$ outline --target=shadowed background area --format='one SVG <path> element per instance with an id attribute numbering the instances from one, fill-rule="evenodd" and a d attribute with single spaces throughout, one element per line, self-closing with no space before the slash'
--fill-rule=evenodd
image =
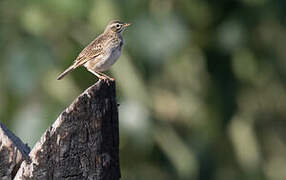
<path id="1" fill-rule="evenodd" d="M 70 103 L 83 91 L 97 81 L 96 77 L 83 68 L 78 68 L 60 81 L 56 80 L 57 75 L 71 64 L 83 47 L 103 31 L 109 20 L 118 19 L 134 24 L 124 32 L 126 43 L 123 54 L 117 63 L 107 73 L 116 79 L 120 121 L 120 156 L 122 179 L 127 180 L 141 179 L 172 180 L 227 180 L 231 179 L 260 180 L 275 180 L 286 179 L 285 165 L 286 161 L 286 51 L 285 47 L 286 37 L 286 0 L 280 0 L 134 0 L 87 0 L 83 1 L 75 0 L 0 0 L 0 120 L 32 148 L 45 130 Z"/>

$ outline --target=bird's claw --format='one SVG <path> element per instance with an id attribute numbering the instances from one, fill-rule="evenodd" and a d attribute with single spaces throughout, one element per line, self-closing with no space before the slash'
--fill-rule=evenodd
<path id="1" fill-rule="evenodd" d="M 109 85 L 110 85 L 109 82 L 112 81 L 116 81 L 114 80 L 116 79 L 105 76 L 100 76 L 99 79 L 102 80 Z"/>

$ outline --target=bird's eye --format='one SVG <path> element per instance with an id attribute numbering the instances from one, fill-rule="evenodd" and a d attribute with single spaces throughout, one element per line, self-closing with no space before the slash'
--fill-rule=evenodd
<path id="1" fill-rule="evenodd" d="M 116 28 L 120 28 L 121 26 L 122 25 L 118 24 L 117 23 Z"/>

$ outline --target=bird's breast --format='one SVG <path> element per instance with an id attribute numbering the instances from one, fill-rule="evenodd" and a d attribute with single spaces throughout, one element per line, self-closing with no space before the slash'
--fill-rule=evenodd
<path id="1" fill-rule="evenodd" d="M 105 55 L 102 55 L 99 61 L 95 64 L 93 68 L 94 70 L 102 72 L 107 70 L 108 69 L 117 61 L 121 54 L 124 43 L 124 42 L 120 43 L 119 44 L 119 45 L 115 47 L 109 48 L 107 48 L 104 54 Z"/>

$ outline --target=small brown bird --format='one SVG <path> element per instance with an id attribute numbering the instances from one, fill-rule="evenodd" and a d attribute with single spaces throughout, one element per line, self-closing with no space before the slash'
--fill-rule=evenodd
<path id="1" fill-rule="evenodd" d="M 61 74 L 58 76 L 57 80 L 61 79 L 67 74 L 71 71 L 80 66 L 84 65 L 87 69 L 89 71 L 95 75 L 100 79 L 107 79 L 105 78 L 113 79 L 102 73 L 108 69 L 117 61 L 121 54 L 124 44 L 124 40 L 122 34 L 126 27 L 132 24 L 130 23 L 124 23 L 118 20 L 114 20 L 109 22 L 103 34 L 100 35 L 88 45 L 84 48 L 75 60 L 73 64 Z"/>

